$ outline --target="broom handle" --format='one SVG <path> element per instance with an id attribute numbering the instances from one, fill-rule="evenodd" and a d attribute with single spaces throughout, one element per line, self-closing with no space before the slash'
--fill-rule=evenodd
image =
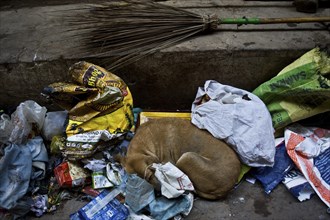
<path id="1" fill-rule="evenodd" d="M 330 22 L 330 17 L 299 17 L 295 18 L 222 18 L 218 19 L 218 24 L 266 24 L 288 23 L 299 23 L 318 22 Z"/>

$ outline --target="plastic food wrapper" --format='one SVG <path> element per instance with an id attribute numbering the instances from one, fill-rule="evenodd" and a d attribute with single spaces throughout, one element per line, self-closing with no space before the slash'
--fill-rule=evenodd
<path id="1" fill-rule="evenodd" d="M 106 168 L 107 164 L 104 159 L 99 160 L 97 159 L 86 159 L 81 161 L 84 163 L 85 163 L 84 168 L 86 168 L 90 170 L 95 172 L 97 171 L 104 170 L 102 169 Z"/>
<path id="2" fill-rule="evenodd" d="M 66 139 L 66 137 L 62 136 L 53 136 L 50 146 L 50 153 L 53 155 L 59 155 L 61 154 L 61 150 L 65 149 Z"/>
<path id="3" fill-rule="evenodd" d="M 77 164 L 69 161 L 65 161 L 59 165 L 54 169 L 54 173 L 58 183 L 61 187 L 72 187 L 86 185 L 90 183 L 91 182 L 90 173 L 85 169 L 81 167 Z"/>
<path id="4" fill-rule="evenodd" d="M 155 198 L 154 189 L 152 185 L 145 180 L 141 178 L 135 174 L 129 174 L 126 186 L 126 190 L 125 203 L 131 208 L 133 212 L 137 213 L 138 212 L 151 203 Z"/>
<path id="5" fill-rule="evenodd" d="M 60 149 L 62 153 L 62 156 L 70 160 L 78 160 L 92 156 L 95 153 L 104 149 L 109 146 L 114 145 L 119 141 L 117 137 L 121 137 L 124 133 L 112 134 L 106 130 L 94 130 L 96 131 L 84 132 L 86 133 L 77 134 L 67 137 L 66 142 L 64 149 Z"/>
<path id="6" fill-rule="evenodd" d="M 67 119 L 68 113 L 67 111 L 57 111 L 53 112 L 47 112 L 46 115 L 44 123 L 42 129 L 42 134 L 45 140 L 51 141 L 54 136 L 63 136 L 61 135 L 65 134 L 65 124 Z"/>
<path id="7" fill-rule="evenodd" d="M 18 144 L 22 144 L 26 143 L 27 139 L 34 136 L 33 132 L 33 128 L 37 130 L 37 132 L 42 128 L 47 110 L 45 107 L 42 107 L 35 102 L 31 100 L 26 100 L 28 101 L 23 102 L 17 107 L 15 111 L 11 116 L 11 120 L 9 121 L 8 117 L 4 116 L 6 118 L 1 117 L 0 129 L 1 137 L 0 141 L 4 143 L 8 142 Z"/>
<path id="8" fill-rule="evenodd" d="M 158 164 L 152 163 L 152 167 L 156 169 L 154 174 L 155 176 L 161 184 L 161 191 L 162 195 L 169 199 L 171 198 L 175 198 L 181 195 L 186 191 L 194 191 L 194 188 L 192 183 L 187 175 L 185 174 L 171 163 L 167 162 L 166 164 Z"/>
<path id="9" fill-rule="evenodd" d="M 293 122 L 310 117 L 317 114 L 328 111 L 330 110 L 330 82 L 328 77 L 330 72 L 330 58 L 327 53 L 322 51 L 318 48 L 314 48 L 286 67 L 276 76 L 270 80 L 262 84 L 252 92 L 264 101 L 272 116 L 273 127 L 278 131 Z"/>
<path id="10" fill-rule="evenodd" d="M 260 181 L 263 186 L 266 193 L 268 194 L 283 180 L 285 176 L 294 166 L 294 164 L 290 157 L 287 154 L 285 145 L 284 138 L 279 138 L 280 142 L 276 147 L 275 162 L 274 166 L 272 167 L 264 167 L 252 168 L 251 173 L 256 179 Z"/>
<path id="11" fill-rule="evenodd" d="M 106 175 L 105 169 L 104 169 L 100 171 L 94 171 L 92 174 L 92 185 L 94 189 L 96 189 L 109 188 L 114 186 L 109 180 Z"/>
<path id="12" fill-rule="evenodd" d="M 201 129 L 206 129 L 215 137 L 223 140 L 235 150 L 243 163 L 252 167 L 267 166 L 273 166 L 275 153 L 275 140 L 271 117 L 264 103 L 255 95 L 247 91 L 232 87 L 227 85 L 223 85 L 213 80 L 208 80 L 203 87 L 199 88 L 195 99 L 192 105 L 192 123 Z"/>
<path id="13" fill-rule="evenodd" d="M 118 186 L 122 184 L 123 180 L 123 176 L 127 175 L 126 174 L 125 170 L 118 164 L 116 163 L 108 163 L 106 167 L 106 173 L 107 177 L 110 181 L 110 182 L 116 186 Z"/>
<path id="14" fill-rule="evenodd" d="M 287 173 L 284 178 L 282 182 L 294 197 L 295 197 L 301 202 L 305 200 L 310 199 L 312 194 L 315 194 L 315 192 L 309 183 L 306 179 L 299 171 L 294 169 Z"/>
<path id="15" fill-rule="evenodd" d="M 100 140 L 107 141 L 108 139 L 117 138 L 119 133 L 124 133 L 130 130 L 134 123 L 133 108 L 133 100 L 129 89 L 122 79 L 101 67 L 87 62 L 82 61 L 77 63 L 70 67 L 69 73 L 77 84 L 67 83 L 54 83 L 43 89 L 43 93 L 55 101 L 61 106 L 68 111 L 69 119 L 66 129 L 66 133 L 68 137 L 66 148 L 63 155 L 72 159 L 76 159 L 88 157 L 95 153 L 96 150 L 102 150 L 97 147 L 98 143 L 96 137 L 100 137 Z M 99 136 L 92 133 L 96 131 L 103 134 Z M 84 135 L 82 137 L 76 135 Z"/>
<path id="16" fill-rule="evenodd" d="M 48 200 L 48 196 L 46 195 L 38 195 L 33 197 L 33 205 L 31 207 L 31 211 L 34 212 L 37 217 L 39 217 L 43 215 L 43 214 L 47 212 Z"/>
<path id="17" fill-rule="evenodd" d="M 120 190 L 115 189 L 110 192 L 106 190 L 104 190 L 94 199 L 83 207 L 76 213 L 70 215 L 70 220 L 101 220 L 105 219 L 114 220 L 122 220 L 127 218 L 129 214 L 128 208 L 119 201 L 116 197 L 121 193 Z"/>
<path id="18" fill-rule="evenodd" d="M 317 194 L 326 205 L 330 207 L 330 136 L 330 130 L 320 128 L 310 127 L 303 127 L 295 124 L 285 129 L 285 141 L 288 154 L 302 173 L 307 180 L 311 185 Z"/>

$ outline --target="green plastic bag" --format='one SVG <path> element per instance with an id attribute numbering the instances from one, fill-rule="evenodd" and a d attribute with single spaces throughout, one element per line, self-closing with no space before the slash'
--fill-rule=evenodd
<path id="1" fill-rule="evenodd" d="M 289 124 L 330 110 L 330 82 L 329 78 L 330 68 L 330 59 L 327 53 L 318 48 L 314 48 L 286 67 L 276 76 L 270 80 L 262 84 L 253 91 L 266 105 L 272 117 L 273 126 L 277 133 L 283 128 Z"/>

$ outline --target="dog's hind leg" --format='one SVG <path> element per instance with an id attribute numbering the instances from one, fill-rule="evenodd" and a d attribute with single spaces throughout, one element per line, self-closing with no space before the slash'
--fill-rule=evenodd
<path id="1" fill-rule="evenodd" d="M 219 199 L 225 197 L 232 188 L 236 180 L 227 176 L 226 174 L 222 172 L 223 167 L 219 167 L 218 162 L 208 158 L 202 156 L 194 152 L 185 152 L 179 159 L 176 164 L 177 167 L 187 175 L 193 184 L 197 194 L 201 197 L 208 199 Z"/>

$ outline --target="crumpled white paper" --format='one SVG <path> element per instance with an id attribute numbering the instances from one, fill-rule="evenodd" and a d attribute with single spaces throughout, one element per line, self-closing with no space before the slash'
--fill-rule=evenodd
<path id="1" fill-rule="evenodd" d="M 171 198 L 175 198 L 183 194 L 186 190 L 189 191 L 194 191 L 194 188 L 192 183 L 187 175 L 185 174 L 179 169 L 171 163 L 167 162 L 166 164 L 159 164 L 153 163 L 152 167 L 156 169 L 155 172 L 155 176 L 161 184 L 161 191 L 162 195 L 169 199 Z"/>
<path id="2" fill-rule="evenodd" d="M 203 87 L 199 88 L 195 99 L 192 105 L 192 123 L 201 129 L 206 129 L 215 137 L 223 140 L 235 150 L 243 163 L 253 167 L 268 166 L 273 166 L 275 154 L 275 144 L 274 131 L 271 116 L 266 106 L 256 95 L 244 90 L 221 84 L 213 80 L 208 80 Z"/>

